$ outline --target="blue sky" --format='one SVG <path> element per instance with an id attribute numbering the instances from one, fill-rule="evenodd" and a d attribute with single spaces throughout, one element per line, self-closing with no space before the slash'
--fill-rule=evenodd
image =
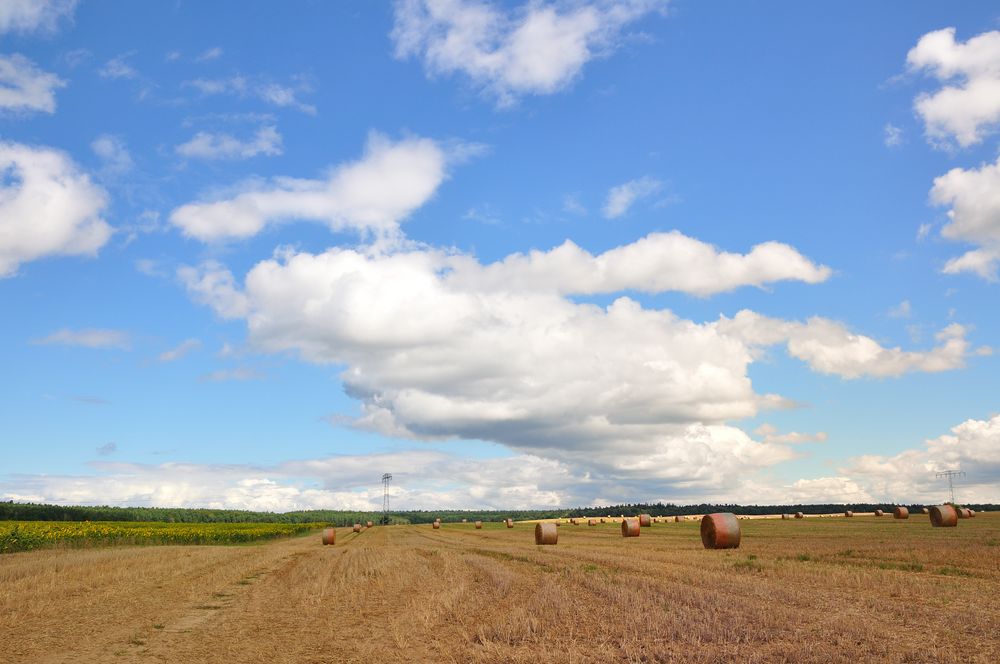
<path id="1" fill-rule="evenodd" d="M 993 3 L 888 2 L 843 8 L 839 3 L 657 2 L 142 3 L 0 1 L 0 367 L 0 498 L 52 502 L 234 507 L 260 509 L 363 508 L 381 505 L 380 474 L 395 474 L 394 504 L 404 507 L 536 507 L 650 500 L 773 502 L 942 500 L 945 488 L 935 470 L 965 469 L 960 500 L 996 501 L 1000 468 L 995 302 L 1000 251 L 1000 13 Z"/>

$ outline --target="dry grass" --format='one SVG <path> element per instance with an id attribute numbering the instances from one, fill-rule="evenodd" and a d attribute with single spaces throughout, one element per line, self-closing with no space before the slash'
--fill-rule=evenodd
<path id="1" fill-rule="evenodd" d="M 535 547 L 532 524 L 485 524 L 482 530 L 454 524 L 438 532 L 427 526 L 374 528 L 357 534 L 341 528 L 335 546 L 323 546 L 318 535 L 261 545 L 234 547 L 170 547 L 30 552 L 0 556 L 0 661 L 5 662 L 510 662 L 995 662 L 1000 660 L 1000 514 L 989 513 L 950 529 L 931 529 L 926 517 L 901 521 L 871 517 L 742 521 L 742 548 L 720 552 L 702 549 L 697 521 L 654 525 L 637 538 L 622 539 L 617 522 L 586 528 L 561 528 L 558 546 Z"/>

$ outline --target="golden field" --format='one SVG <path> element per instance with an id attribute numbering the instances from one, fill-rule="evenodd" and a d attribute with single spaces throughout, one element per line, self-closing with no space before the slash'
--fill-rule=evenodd
<path id="1" fill-rule="evenodd" d="M 158 546 L 42 550 L 0 556 L 0 661 L 10 662 L 680 662 L 1000 662 L 1000 513 L 983 513 L 950 529 L 933 529 L 921 514 L 904 521 L 872 517 L 740 521 L 744 537 L 739 550 L 703 550 L 696 521 L 654 524 L 637 538 L 621 539 L 617 521 L 593 527 L 562 525 L 557 546 L 535 547 L 532 524 L 487 523 L 481 531 L 468 524 L 375 527 L 358 533 L 340 527 L 335 546 L 322 546 L 318 533 L 250 546 Z"/>

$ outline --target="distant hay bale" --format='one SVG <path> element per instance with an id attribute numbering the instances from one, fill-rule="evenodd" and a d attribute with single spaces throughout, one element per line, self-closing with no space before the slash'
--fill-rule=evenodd
<path id="1" fill-rule="evenodd" d="M 674 519 L 675 522 L 680 522 L 684 519 L 680 516 L 675 516 Z"/>
<path id="2" fill-rule="evenodd" d="M 460 521 L 463 523 L 467 523 L 467 519 L 465 518 L 464 518 Z"/>
<path id="3" fill-rule="evenodd" d="M 798 519 L 803 519 L 804 517 L 804 513 L 800 512 L 798 512 L 795 514 L 795 518 Z"/>
<path id="4" fill-rule="evenodd" d="M 324 528 L 322 535 L 322 545 L 331 545 L 335 544 L 336 534 L 336 530 L 333 528 Z"/>
<path id="5" fill-rule="evenodd" d="M 929 518 L 933 527 L 956 527 L 958 519 L 958 511 L 953 505 L 941 505 L 939 506 L 933 506 L 929 508 Z"/>
<path id="6" fill-rule="evenodd" d="M 578 525 L 578 523 L 577 519 L 573 518 L 571 519 L 570 520 L 570 524 L 573 525 Z"/>
<path id="7" fill-rule="evenodd" d="M 369 528 L 373 527 L 373 522 L 371 521 L 367 521 L 366 523 L 366 527 Z"/>
<path id="8" fill-rule="evenodd" d="M 638 537 L 640 534 L 640 520 L 637 518 L 624 518 L 621 523 L 621 529 L 622 537 Z"/>
<path id="9" fill-rule="evenodd" d="M 968 514 L 969 518 L 974 518 L 976 515 L 976 511 L 970 508 L 968 510 Z"/>
<path id="10" fill-rule="evenodd" d="M 879 509 L 878 509 L 874 511 L 874 516 L 879 517 L 883 516 L 884 514 L 883 510 Z"/>
<path id="11" fill-rule="evenodd" d="M 475 521 L 475 529 L 482 529 L 483 525 L 482 521 Z"/>
<path id="12" fill-rule="evenodd" d="M 907 507 L 901 506 L 896 506 L 893 511 L 893 515 L 894 519 L 909 519 L 909 512 Z"/>
<path id="13" fill-rule="evenodd" d="M 557 544 L 558 536 L 558 524 L 550 523 L 537 523 L 535 529 L 535 541 L 536 545 L 553 545 Z"/>
<path id="14" fill-rule="evenodd" d="M 514 524 L 512 519 L 509 518 L 505 520 L 506 527 L 509 528 L 513 528 Z"/>
<path id="15" fill-rule="evenodd" d="M 353 526 L 353 532 L 358 533 L 359 531 L 360 533 L 362 528 L 360 523 L 355 523 Z"/>
<path id="16" fill-rule="evenodd" d="M 853 517 L 854 514 L 853 511 L 847 510 L 849 511 L 845 511 L 844 516 L 847 517 Z"/>
<path id="17" fill-rule="evenodd" d="M 791 514 L 784 513 L 781 515 L 781 519 L 784 520 L 789 520 L 793 517 L 792 516 Z"/>
<path id="18" fill-rule="evenodd" d="M 595 519 L 588 519 L 588 526 L 596 526 L 597 524 L 597 520 Z"/>
<path id="19" fill-rule="evenodd" d="M 922 514 L 929 514 L 929 508 L 925 507 L 923 507 L 922 510 Z"/>
<path id="20" fill-rule="evenodd" d="M 432 528 L 435 529 L 440 529 L 441 525 L 442 524 L 438 521 L 436 521 L 432 523 Z"/>
<path id="21" fill-rule="evenodd" d="M 958 508 L 958 515 L 960 519 L 972 518 L 972 511 L 967 508 Z"/>
<path id="22" fill-rule="evenodd" d="M 718 549 L 739 548 L 741 536 L 740 526 L 734 514 L 730 513 L 715 513 L 705 515 L 701 522 L 701 536 L 704 547 L 710 549 Z"/>
<path id="23" fill-rule="evenodd" d="M 642 527 L 650 527 L 652 524 L 651 515 L 647 514 L 640 514 L 638 518 L 639 518 L 639 525 Z"/>
<path id="24" fill-rule="evenodd" d="M 601 524 L 605 523 L 605 518 L 601 518 L 600 521 Z"/>

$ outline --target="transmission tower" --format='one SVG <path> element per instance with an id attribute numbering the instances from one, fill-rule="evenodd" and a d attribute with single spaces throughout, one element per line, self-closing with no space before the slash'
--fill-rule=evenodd
<path id="1" fill-rule="evenodd" d="M 392 478 L 392 473 L 385 473 L 382 475 L 383 493 L 383 498 L 382 517 L 381 521 L 383 525 L 387 525 L 389 522 L 388 511 L 389 513 L 389 485 Z"/>
<path id="2" fill-rule="evenodd" d="M 953 481 L 955 477 L 965 476 L 966 472 L 957 470 L 940 471 L 936 473 L 936 477 L 940 478 L 945 476 L 948 480 L 951 498 L 951 503 L 955 504 L 955 499 Z"/>

